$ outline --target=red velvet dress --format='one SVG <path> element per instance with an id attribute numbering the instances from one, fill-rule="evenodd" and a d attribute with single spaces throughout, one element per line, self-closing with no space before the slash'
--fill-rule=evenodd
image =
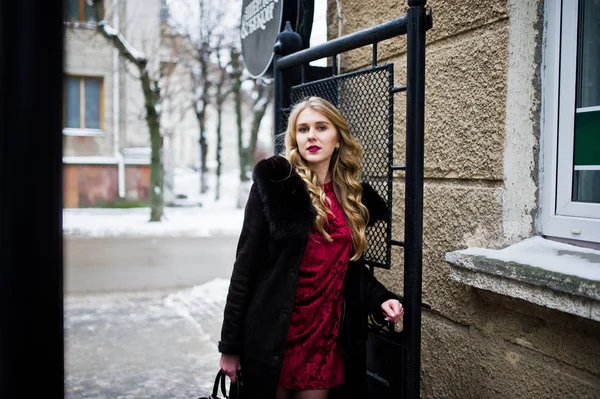
<path id="1" fill-rule="evenodd" d="M 291 317 L 279 386 L 291 389 L 326 389 L 344 383 L 344 360 L 341 346 L 338 342 L 343 302 L 343 283 L 351 254 L 352 242 L 350 229 L 346 221 L 342 206 L 336 198 L 331 181 L 323 186 L 331 204 L 332 215 L 328 217 L 329 225 L 324 227 L 333 239 L 333 242 L 327 242 L 324 237 L 315 231 L 310 234 L 300 267 L 295 302 Z"/>

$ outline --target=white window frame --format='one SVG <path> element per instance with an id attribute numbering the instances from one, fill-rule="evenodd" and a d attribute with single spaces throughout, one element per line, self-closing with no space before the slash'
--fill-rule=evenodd
<path id="1" fill-rule="evenodd" d="M 67 136 L 88 137 L 100 137 L 105 135 L 104 130 L 100 129 L 78 128 L 63 128 L 63 135 Z"/>
<path id="2" fill-rule="evenodd" d="M 572 192 L 576 80 L 578 9 L 579 0 L 545 1 L 545 24 L 544 55 L 542 74 L 542 95 L 543 101 L 541 163 L 540 181 L 542 186 L 540 209 L 540 227 L 543 235 L 595 242 L 600 242 L 600 204 L 576 202 L 571 201 Z"/>

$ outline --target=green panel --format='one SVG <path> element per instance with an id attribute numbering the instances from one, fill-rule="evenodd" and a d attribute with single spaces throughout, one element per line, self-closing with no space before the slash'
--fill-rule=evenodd
<path id="1" fill-rule="evenodd" d="M 576 113 L 575 118 L 575 134 L 574 163 L 576 166 L 589 165 L 600 165 L 600 111 L 591 111 L 587 112 Z"/>

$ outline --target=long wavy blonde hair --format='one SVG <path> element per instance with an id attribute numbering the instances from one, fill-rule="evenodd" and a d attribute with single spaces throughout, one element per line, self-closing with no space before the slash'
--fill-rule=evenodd
<path id="1" fill-rule="evenodd" d="M 365 231 L 369 215 L 367 208 L 362 204 L 361 166 L 362 160 L 362 148 L 359 142 L 350 134 L 348 124 L 337 109 L 330 102 L 318 97 L 309 97 L 294 106 L 289 116 L 287 128 L 285 132 L 285 156 L 294 167 L 306 185 L 313 205 L 317 215 L 314 226 L 317 231 L 323 235 L 328 242 L 332 241 L 331 237 L 325 230 L 328 215 L 331 211 L 327 205 L 327 197 L 322 187 L 319 183 L 317 174 L 311 170 L 299 151 L 296 138 L 298 117 L 301 112 L 309 107 L 325 116 L 333 124 L 337 131 L 339 142 L 339 149 L 335 150 L 330 161 L 329 170 L 335 194 L 343 208 L 352 235 L 353 253 L 351 260 L 357 260 L 361 257 L 367 246 Z"/>

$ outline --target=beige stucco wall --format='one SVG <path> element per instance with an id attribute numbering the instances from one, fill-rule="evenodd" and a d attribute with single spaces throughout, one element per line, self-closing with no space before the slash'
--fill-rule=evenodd
<path id="1" fill-rule="evenodd" d="M 583 398 L 600 397 L 600 360 L 596 355 L 600 349 L 600 324 L 592 321 L 451 282 L 445 252 L 473 246 L 495 248 L 511 244 L 535 233 L 533 221 L 537 210 L 540 85 L 539 76 L 543 26 L 543 2 L 538 0 L 475 1 L 432 0 L 427 4 L 433 8 L 433 29 L 427 32 L 423 279 L 423 300 L 432 305 L 432 311 L 423 311 L 421 389 L 423 398 Z M 330 0 L 328 4 L 329 40 L 338 36 L 338 4 L 342 18 L 341 34 L 345 35 L 403 15 L 407 8 L 401 0 Z M 379 63 L 394 62 L 396 86 L 404 84 L 406 72 L 406 44 L 403 36 L 378 45 Z M 396 164 L 404 164 L 405 103 L 403 94 L 395 94 L 394 156 Z M 404 174 L 396 172 L 394 186 L 393 236 L 397 239 L 403 239 Z M 378 272 L 378 277 L 389 287 L 399 293 L 403 291 L 402 249 L 394 249 L 392 270 Z M 370 66 L 372 50 L 368 47 L 342 55 L 341 66 L 345 71 Z"/>

